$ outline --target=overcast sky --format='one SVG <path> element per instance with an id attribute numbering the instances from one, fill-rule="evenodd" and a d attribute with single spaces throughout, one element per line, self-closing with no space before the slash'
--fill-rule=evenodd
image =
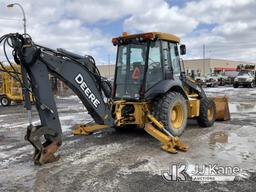
<path id="1" fill-rule="evenodd" d="M 182 43 L 187 44 L 187 54 L 186 59 L 202 58 L 203 53 L 203 43 L 206 47 L 206 58 L 213 58 L 250 61 L 256 61 L 256 0 L 150 0 L 45 0 L 40 1 L 32 0 L 17 0 L 13 1 L 5 0 L 0 0 L 0 36 L 12 32 L 23 32 L 22 17 L 22 13 L 18 7 L 8 8 L 5 6 L 9 3 L 18 2 L 24 7 L 27 18 L 27 31 L 32 37 L 35 42 L 53 48 L 61 47 L 80 54 L 89 54 L 95 57 L 97 63 L 108 63 L 110 57 L 111 64 L 115 62 L 116 47 L 112 46 L 111 41 L 112 37 L 118 36 L 124 31 L 131 33 L 153 31 L 158 31 L 176 34 L 182 38 Z M 2 52 L 0 52 L 0 59 L 3 59 Z"/>

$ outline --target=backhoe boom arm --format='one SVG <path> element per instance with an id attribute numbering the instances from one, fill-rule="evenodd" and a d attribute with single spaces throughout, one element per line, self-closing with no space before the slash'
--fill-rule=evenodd
<path id="1" fill-rule="evenodd" d="M 38 164 L 43 164 L 54 160 L 55 158 L 53 154 L 61 144 L 62 140 L 62 132 L 58 113 L 49 78 L 49 74 L 59 78 L 61 80 L 78 96 L 96 123 L 104 125 L 112 126 L 114 122 L 111 112 L 109 104 L 105 103 L 104 100 L 105 96 L 109 97 L 111 88 L 107 82 L 102 79 L 94 62 L 93 58 L 89 56 L 83 57 L 60 49 L 57 51 L 34 44 L 30 38 L 25 38 L 18 34 L 10 34 L 10 37 L 14 51 L 14 55 L 15 61 L 24 67 L 26 74 L 22 74 L 24 78 L 28 78 L 32 91 L 41 122 L 40 126 L 35 127 L 31 125 L 28 128 L 26 138 L 35 148 L 35 154 L 34 161 Z M 43 135 L 47 139 L 45 143 L 41 144 L 40 139 Z M 31 102 L 26 97 L 25 97 L 27 103 Z"/>

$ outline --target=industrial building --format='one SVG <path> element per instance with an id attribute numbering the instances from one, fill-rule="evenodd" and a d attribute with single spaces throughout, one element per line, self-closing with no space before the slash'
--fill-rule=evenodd
<path id="1" fill-rule="evenodd" d="M 184 66 L 187 74 L 190 75 L 193 73 L 197 76 L 205 76 L 209 74 L 214 73 L 218 74 L 225 71 L 235 71 L 237 66 L 237 65 L 242 64 L 256 64 L 256 63 L 252 62 L 237 61 L 218 59 L 195 59 L 193 60 L 184 60 Z"/>
<path id="2" fill-rule="evenodd" d="M 114 77 L 115 69 L 115 65 L 113 64 L 109 64 L 111 65 L 97 65 L 98 68 L 100 72 L 101 76 L 108 78 L 112 78 Z"/>

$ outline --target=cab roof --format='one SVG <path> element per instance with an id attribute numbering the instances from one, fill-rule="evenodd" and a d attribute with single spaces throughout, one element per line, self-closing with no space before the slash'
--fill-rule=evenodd
<path id="1" fill-rule="evenodd" d="M 148 35 L 152 36 L 152 39 L 159 39 L 164 40 L 171 41 L 175 42 L 180 43 L 180 38 L 172 34 L 165 33 L 159 32 L 151 32 L 136 34 L 132 34 L 130 35 L 125 32 L 124 32 L 122 36 L 116 38 L 123 38 L 127 39 L 138 38 L 143 37 Z"/>

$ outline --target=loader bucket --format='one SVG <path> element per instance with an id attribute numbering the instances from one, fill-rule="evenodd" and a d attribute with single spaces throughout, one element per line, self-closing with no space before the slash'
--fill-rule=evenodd
<path id="1" fill-rule="evenodd" d="M 230 119 L 230 113 L 228 103 L 228 99 L 225 95 L 224 97 L 210 97 L 210 99 L 211 99 L 215 102 L 216 108 L 216 120 L 223 121 L 231 120 Z"/>

